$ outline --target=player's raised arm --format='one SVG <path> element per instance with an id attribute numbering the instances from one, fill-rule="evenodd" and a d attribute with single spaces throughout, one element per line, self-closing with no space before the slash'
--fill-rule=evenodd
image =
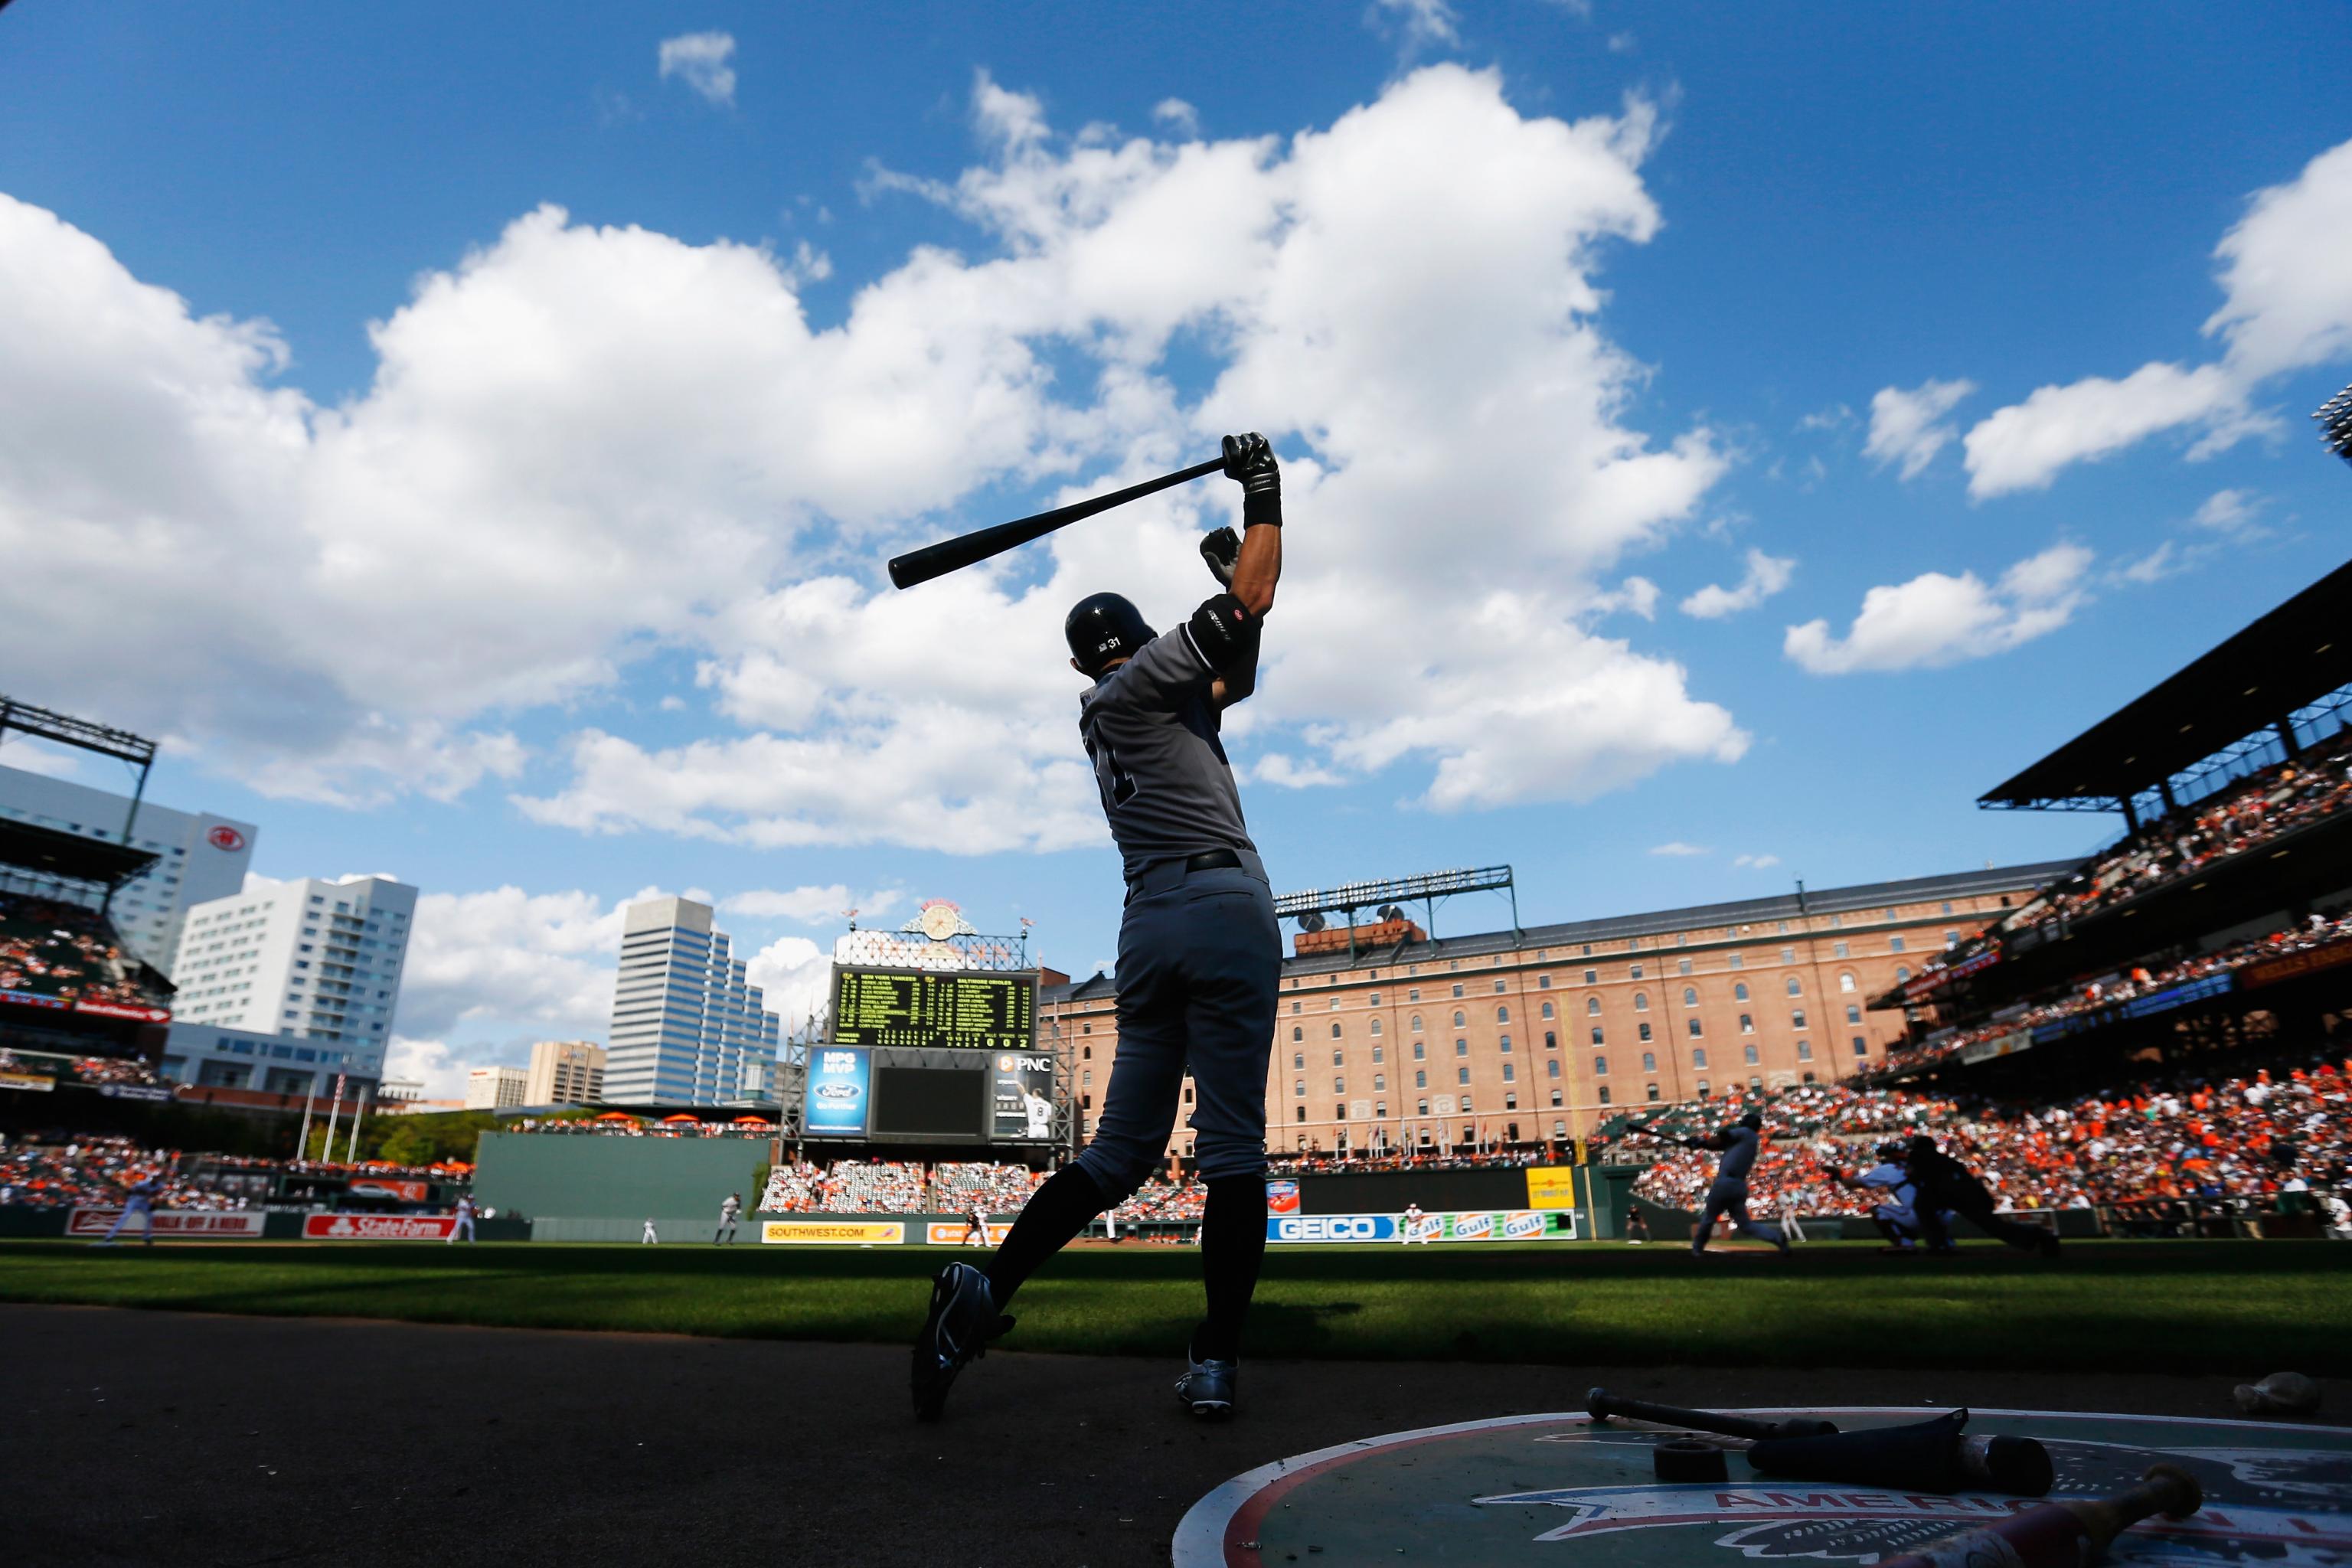
<path id="1" fill-rule="evenodd" d="M 1241 483 L 1244 492 L 1244 534 L 1229 585 L 1232 594 L 1253 617 L 1263 617 L 1271 609 L 1282 565 L 1282 518 L 1279 467 L 1264 436 L 1224 437 L 1225 474 Z"/>

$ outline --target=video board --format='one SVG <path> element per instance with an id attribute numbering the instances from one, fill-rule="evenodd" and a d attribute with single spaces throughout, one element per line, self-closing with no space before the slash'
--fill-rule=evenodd
<path id="1" fill-rule="evenodd" d="M 942 972 L 844 967 L 835 967 L 828 1041 L 835 1046 L 864 1047 L 940 1047 L 989 1051 L 1026 1051 L 1034 1045 L 1037 986 L 1035 972 Z"/>

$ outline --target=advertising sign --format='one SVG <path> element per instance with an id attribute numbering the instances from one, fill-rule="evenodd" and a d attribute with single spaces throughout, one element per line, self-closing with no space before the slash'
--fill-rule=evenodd
<path id="1" fill-rule="evenodd" d="M 36 1091 L 54 1091 L 57 1079 L 49 1076 L 15 1071 L 0 1071 L 0 1089 Z"/>
<path id="2" fill-rule="evenodd" d="M 1963 1064 L 1972 1064 L 2030 1049 L 2035 1042 L 2031 1030 L 2019 1030 L 1965 1047 L 1959 1055 Z"/>
<path id="3" fill-rule="evenodd" d="M 1432 1242 L 1570 1241 L 1577 1238 L 1575 1214 L 1570 1210 L 1475 1211 L 1423 1214 L 1415 1236 L 1426 1235 Z M 1401 1243 L 1404 1237 L 1402 1215 L 1268 1215 L 1268 1241 L 1289 1244 L 1332 1244 Z"/>
<path id="4" fill-rule="evenodd" d="M 259 1239 L 264 1234 L 266 1215 L 258 1212 L 153 1211 L 154 1235 L 163 1239 Z M 69 1237 L 104 1237 L 123 1212 L 120 1207 L 75 1207 L 69 1215 L 66 1234 Z M 142 1234 L 142 1225 L 136 1220 L 123 1231 L 126 1236 Z"/>
<path id="5" fill-rule="evenodd" d="M 397 1241 L 447 1240 L 454 1233 L 457 1220 L 452 1215 L 405 1216 L 345 1214 L 315 1214 L 305 1216 L 303 1234 L 305 1239 Z"/>
<path id="6" fill-rule="evenodd" d="M 968 1223 L 962 1221 L 942 1222 L 927 1222 L 924 1243 L 932 1246 L 961 1246 L 970 1233 Z M 1000 1246 L 1012 1229 L 1011 1222 L 990 1221 L 984 1226 L 987 1246 Z"/>
<path id="7" fill-rule="evenodd" d="M 995 1141 L 1046 1142 L 1052 1138 L 1053 1106 L 1051 1098 L 1054 1058 L 1047 1052 L 1011 1051 L 999 1053 L 994 1058 L 992 1077 L 992 1131 Z"/>
<path id="8" fill-rule="evenodd" d="M 797 1220 L 761 1222 L 761 1240 L 764 1244 L 860 1246 L 899 1245 L 906 1241 L 906 1222 Z"/>
<path id="9" fill-rule="evenodd" d="M 2258 988 L 2352 962 L 2352 942 L 2339 942 L 2254 963 L 2239 971 L 2242 984 L 2247 988 Z"/>
<path id="10" fill-rule="evenodd" d="M 1267 1208 L 1270 1215 L 1297 1215 L 1300 1209 L 1300 1191 L 1297 1179 L 1285 1178 L 1267 1181 L 1265 1184 Z"/>
<path id="11" fill-rule="evenodd" d="M 1528 1207 L 1538 1210 L 1572 1209 L 1576 1204 L 1572 1170 L 1564 1168 L 1544 1168 L 1529 1167 L 1526 1173 Z"/>
<path id="12" fill-rule="evenodd" d="M 170 1089 L 158 1086 L 122 1084 L 102 1084 L 97 1089 L 100 1096 L 128 1100 L 167 1102 L 174 1098 Z"/>
<path id="13" fill-rule="evenodd" d="M 866 1131 L 870 1100 L 870 1061 L 865 1049 L 825 1047 L 813 1053 L 808 1073 L 804 1129 L 810 1136 L 861 1136 Z"/>
<path id="14" fill-rule="evenodd" d="M 75 1011 L 94 1016 L 152 1023 L 166 1023 L 173 1016 L 167 1008 L 142 1005 L 130 1005 L 100 1000 L 77 999 L 74 1003 Z"/>
<path id="15" fill-rule="evenodd" d="M 380 1197 L 412 1203 L 428 1202 L 431 1184 L 424 1180 L 396 1179 L 370 1176 L 351 1178 L 347 1190 L 350 1194 Z"/>

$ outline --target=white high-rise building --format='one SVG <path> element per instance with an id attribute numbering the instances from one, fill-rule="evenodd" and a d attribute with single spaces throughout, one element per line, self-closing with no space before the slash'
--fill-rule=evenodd
<path id="1" fill-rule="evenodd" d="M 148 870 L 116 890 L 110 914 L 118 934 L 133 953 L 158 970 L 169 973 L 186 911 L 195 904 L 241 891 L 257 829 L 252 825 L 205 813 L 185 813 L 142 799 L 126 842 L 159 856 Z M 17 768 L 0 766 L 0 816 L 121 845 L 132 801 L 126 795 Z"/>
<path id="2" fill-rule="evenodd" d="M 730 938 L 714 929 L 711 906 L 683 899 L 667 898 L 635 902 L 626 908 L 603 1097 L 611 1103 L 717 1104 L 740 1097 L 748 1066 L 774 1059 L 780 1037 L 779 1020 L 764 1009 L 761 990 L 747 982 L 745 963 L 731 956 Z"/>
<path id="3" fill-rule="evenodd" d="M 524 1068 L 509 1066 L 493 1066 L 469 1069 L 464 1106 L 468 1110 L 497 1110 L 523 1105 L 528 1073 Z"/>
<path id="4" fill-rule="evenodd" d="M 392 1026 L 417 893 L 415 888 L 381 877 L 355 877 L 338 881 L 299 879 L 264 886 L 189 909 L 172 973 L 179 988 L 171 1052 L 184 1058 L 188 1081 L 204 1081 L 196 1050 L 181 1050 L 179 1024 L 284 1037 L 297 1049 L 327 1050 L 351 1058 L 346 1071 L 373 1079 L 378 1078 Z"/>

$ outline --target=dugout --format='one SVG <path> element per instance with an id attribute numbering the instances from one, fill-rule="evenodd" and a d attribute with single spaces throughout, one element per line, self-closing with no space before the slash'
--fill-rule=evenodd
<path id="1" fill-rule="evenodd" d="M 632 1138 L 614 1135 L 487 1132 L 479 1138 L 473 1188 L 477 1203 L 530 1219 L 534 1240 L 637 1242 L 649 1216 L 665 1240 L 705 1239 L 717 1224 L 721 1204 L 730 1194 L 742 1194 L 746 1226 L 761 1195 L 761 1174 L 772 1160 L 772 1142 L 760 1137 Z"/>

